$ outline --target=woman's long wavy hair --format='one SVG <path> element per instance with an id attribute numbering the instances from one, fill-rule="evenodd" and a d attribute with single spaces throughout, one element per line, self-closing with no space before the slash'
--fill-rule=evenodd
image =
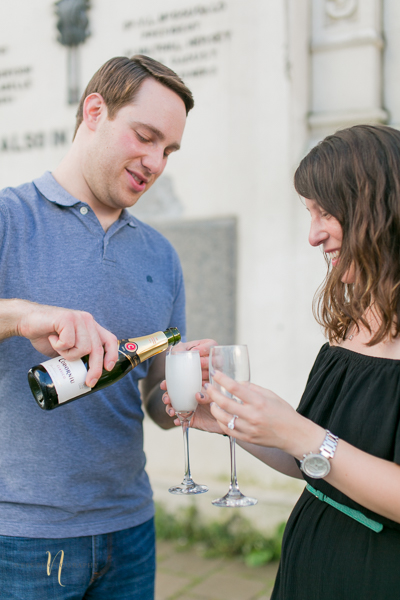
<path id="1" fill-rule="evenodd" d="M 342 228 L 343 236 L 339 262 L 335 268 L 329 269 L 326 278 L 314 297 L 314 314 L 318 322 L 323 326 L 330 341 L 343 341 L 350 326 L 362 324 L 371 332 L 371 328 L 365 316 L 367 309 L 371 308 L 378 324 L 368 345 L 372 346 L 387 338 L 394 339 L 400 334 L 400 131 L 384 126 L 357 125 L 329 136 L 312 149 L 299 165 L 294 178 L 295 188 L 302 197 L 316 201 L 320 207 L 338 220 Z M 354 283 L 343 283 L 344 274 L 352 267 L 355 274 Z"/>

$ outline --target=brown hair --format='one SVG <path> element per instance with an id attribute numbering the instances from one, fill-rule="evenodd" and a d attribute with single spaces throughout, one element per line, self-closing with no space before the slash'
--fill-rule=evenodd
<path id="1" fill-rule="evenodd" d="M 377 344 L 388 336 L 391 340 L 400 334 L 400 131 L 384 126 L 357 125 L 329 136 L 312 149 L 299 165 L 294 178 L 295 188 L 301 196 L 316 201 L 323 209 L 339 221 L 343 232 L 340 260 L 335 268 L 330 270 L 314 298 L 314 314 L 319 323 L 323 325 L 330 341 L 343 340 L 349 327 L 361 323 L 371 332 L 371 328 L 365 318 L 365 312 L 370 306 L 377 317 L 379 326 L 368 345 Z M 342 278 L 351 266 L 355 271 L 355 279 L 353 284 L 342 283 Z"/>
<path id="2" fill-rule="evenodd" d="M 113 119 L 118 111 L 124 106 L 134 101 L 141 85 L 145 79 L 152 77 L 176 93 L 184 102 L 186 109 L 186 115 L 194 107 L 194 102 L 192 94 L 175 72 L 159 62 L 147 56 L 141 55 L 136 55 L 130 58 L 126 57 L 115 57 L 106 62 L 94 75 L 88 84 L 81 98 L 77 112 L 74 138 L 83 118 L 83 106 L 85 98 L 92 93 L 99 93 L 103 98 L 107 107 L 109 119 Z"/>

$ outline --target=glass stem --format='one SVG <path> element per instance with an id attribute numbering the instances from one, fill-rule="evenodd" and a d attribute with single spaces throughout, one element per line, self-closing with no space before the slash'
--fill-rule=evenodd
<path id="1" fill-rule="evenodd" d="M 183 434 L 184 449 L 185 469 L 183 481 L 182 483 L 186 485 L 192 485 L 193 481 L 191 477 L 190 467 L 189 452 L 189 427 L 191 418 L 185 418 L 180 418 L 182 426 Z"/>
<path id="2" fill-rule="evenodd" d="M 230 450 L 231 472 L 231 480 L 230 484 L 229 493 L 236 493 L 240 494 L 240 490 L 238 484 L 236 470 L 236 438 L 230 436 Z"/>

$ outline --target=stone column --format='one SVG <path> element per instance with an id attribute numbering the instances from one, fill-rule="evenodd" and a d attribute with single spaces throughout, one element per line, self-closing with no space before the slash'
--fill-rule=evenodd
<path id="1" fill-rule="evenodd" d="M 382 22 L 382 0 L 313 0 L 312 10 L 311 63 L 312 80 L 311 87 L 311 111 L 309 115 L 309 124 L 311 132 L 311 144 L 338 129 L 360 123 L 387 123 L 388 116 L 383 107 L 382 74 L 382 53 L 383 49 Z"/>

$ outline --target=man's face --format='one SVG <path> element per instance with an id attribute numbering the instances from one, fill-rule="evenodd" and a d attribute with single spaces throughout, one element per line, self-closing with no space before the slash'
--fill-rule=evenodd
<path id="1" fill-rule="evenodd" d="M 93 207 L 110 212 L 135 205 L 140 197 L 156 180 L 163 172 L 170 154 L 179 149 L 186 120 L 186 110 L 183 100 L 174 92 L 152 78 L 148 78 L 142 83 L 134 102 L 123 107 L 119 110 L 114 119 L 110 120 L 104 102 L 97 119 L 83 157 L 83 174 L 90 191 L 90 199 L 89 204 L 94 203 Z"/>

